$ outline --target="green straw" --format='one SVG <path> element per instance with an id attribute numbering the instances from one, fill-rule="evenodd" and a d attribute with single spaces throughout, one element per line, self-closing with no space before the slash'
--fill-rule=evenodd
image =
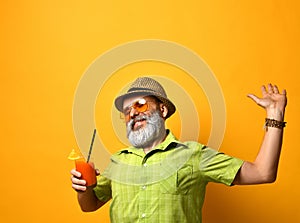
<path id="1" fill-rule="evenodd" d="M 94 141 L 96 133 L 96 129 L 94 129 L 92 140 L 90 146 L 89 152 L 88 155 L 87 162 L 89 162 L 91 154 Z"/>

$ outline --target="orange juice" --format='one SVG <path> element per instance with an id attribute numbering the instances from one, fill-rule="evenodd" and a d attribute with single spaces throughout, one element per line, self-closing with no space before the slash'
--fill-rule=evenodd
<path id="1" fill-rule="evenodd" d="M 75 160 L 75 162 L 76 170 L 81 173 L 81 179 L 84 179 L 86 182 L 86 186 L 90 186 L 91 185 L 96 184 L 96 172 L 92 163 L 87 163 L 82 155 L 77 152 L 74 150 L 73 149 L 68 158 L 71 160 Z"/>
<path id="2" fill-rule="evenodd" d="M 77 159 L 79 160 L 75 160 L 76 170 L 81 173 L 81 179 L 84 179 L 86 182 L 86 186 L 90 186 L 91 185 L 96 184 L 96 172 L 94 168 L 92 163 L 88 163 L 83 159 Z"/>

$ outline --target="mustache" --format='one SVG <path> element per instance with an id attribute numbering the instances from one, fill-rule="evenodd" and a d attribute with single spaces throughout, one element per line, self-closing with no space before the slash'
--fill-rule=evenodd
<path id="1" fill-rule="evenodd" d="M 150 117 L 146 115 L 142 115 L 138 116 L 130 120 L 127 125 L 129 127 L 132 129 L 135 123 L 139 121 L 145 120 L 148 121 Z"/>

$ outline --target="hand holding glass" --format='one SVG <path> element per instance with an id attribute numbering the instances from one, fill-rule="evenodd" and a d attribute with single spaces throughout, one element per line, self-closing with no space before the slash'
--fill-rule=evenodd
<path id="1" fill-rule="evenodd" d="M 93 163 L 89 162 L 86 161 L 82 155 L 77 152 L 73 149 L 68 158 L 68 159 L 76 161 L 75 162 L 76 171 L 80 172 L 81 174 L 80 180 L 81 179 L 82 179 L 86 181 L 86 186 L 90 186 L 94 184 L 96 184 L 96 171 L 94 168 L 94 167 Z"/>

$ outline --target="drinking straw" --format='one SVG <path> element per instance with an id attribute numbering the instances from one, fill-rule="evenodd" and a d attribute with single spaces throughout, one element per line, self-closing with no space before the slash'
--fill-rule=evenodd
<path id="1" fill-rule="evenodd" d="M 92 140 L 90 146 L 89 152 L 88 155 L 87 162 L 89 162 L 92 150 L 93 145 L 96 132 L 96 129 L 94 129 Z"/>

